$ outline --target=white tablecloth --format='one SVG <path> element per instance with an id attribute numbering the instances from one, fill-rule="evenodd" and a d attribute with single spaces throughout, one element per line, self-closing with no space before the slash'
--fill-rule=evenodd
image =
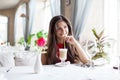
<path id="1" fill-rule="evenodd" d="M 24 67 L 26 66 L 22 67 L 22 66 L 18 67 L 14 67 L 8 72 L 4 72 L 9 68 L 0 68 L 0 72 L 3 76 L 4 73 L 4 77 L 8 80 L 120 80 L 120 72 L 119 74 L 118 70 L 112 69 L 112 67 L 108 66 L 96 67 L 92 69 L 93 68 L 84 68 L 76 65 L 71 64 L 63 67 L 60 67 L 52 65 L 44 65 L 43 67 L 43 71 L 41 73 L 37 74 L 34 73 L 33 67 L 28 66 Z"/>

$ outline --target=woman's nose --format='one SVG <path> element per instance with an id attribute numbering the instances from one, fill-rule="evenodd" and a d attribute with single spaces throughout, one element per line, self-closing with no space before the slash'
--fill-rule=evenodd
<path id="1" fill-rule="evenodd" d="M 65 34 L 66 33 L 65 29 L 62 29 L 62 33 Z"/>

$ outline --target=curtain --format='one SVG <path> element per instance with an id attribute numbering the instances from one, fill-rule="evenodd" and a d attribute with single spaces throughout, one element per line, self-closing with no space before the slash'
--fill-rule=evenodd
<path id="1" fill-rule="evenodd" d="M 26 18 L 26 27 L 24 31 L 25 31 L 24 38 L 26 43 L 27 42 L 28 37 L 31 34 L 31 31 L 33 27 L 33 23 L 34 23 L 35 9 L 36 9 L 36 2 L 35 2 L 36 0 L 30 0 L 29 4 L 26 5 L 26 11 L 27 12 L 26 15 L 28 15 L 28 19 Z M 29 21 L 27 22 L 27 20 Z M 26 16 L 27 17 L 27 16 Z"/>
<path id="2" fill-rule="evenodd" d="M 61 9 L 60 2 L 61 0 L 50 0 L 50 2 L 51 12 L 52 16 L 60 15 L 61 14 L 61 10 L 60 7 Z"/>
<path id="3" fill-rule="evenodd" d="M 88 12 L 90 8 L 90 4 L 92 0 L 75 0 L 74 9 L 74 11 L 72 15 L 73 16 L 72 19 L 73 31 L 74 29 L 73 33 L 74 31 L 74 36 L 78 41 L 80 37 L 80 35 L 84 27 L 85 23 L 87 17 L 86 17 L 89 12 Z"/>
<path id="4" fill-rule="evenodd" d="M 31 34 L 31 31 L 33 27 L 34 20 L 36 7 L 36 0 L 31 0 L 29 4 L 30 8 L 30 12 L 29 17 L 30 21 L 29 19 L 29 29 L 28 34 Z"/>
<path id="5" fill-rule="evenodd" d="M 25 29 L 26 21 L 25 17 L 26 11 L 26 7 L 25 9 L 26 5 L 24 4 L 23 4 L 20 6 L 19 7 L 16 12 L 15 17 L 15 42 L 18 42 L 21 37 L 25 37 Z"/>
<path id="6" fill-rule="evenodd" d="M 15 36 L 15 40 L 16 42 L 20 40 L 21 37 L 24 37 L 24 41 L 25 41 L 24 45 L 26 45 L 26 44 L 29 34 L 31 34 L 31 31 L 33 26 L 34 18 L 34 14 L 36 5 L 35 4 L 35 0 L 31 0 L 30 2 L 26 4 L 27 3 L 22 4 L 17 10 L 16 13 L 15 17 L 16 15 L 15 20 L 15 34 L 16 32 Z"/>

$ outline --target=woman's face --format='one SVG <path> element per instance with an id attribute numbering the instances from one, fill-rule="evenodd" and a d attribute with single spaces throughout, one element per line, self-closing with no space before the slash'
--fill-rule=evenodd
<path id="1" fill-rule="evenodd" d="M 68 28 L 67 24 L 63 21 L 61 21 L 57 23 L 56 30 L 56 34 L 58 42 L 63 43 L 63 39 L 65 35 L 66 37 L 68 34 Z"/>

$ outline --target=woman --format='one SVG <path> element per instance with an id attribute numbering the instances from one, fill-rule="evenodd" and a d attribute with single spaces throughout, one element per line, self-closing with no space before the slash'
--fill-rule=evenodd
<path id="1" fill-rule="evenodd" d="M 84 63 L 84 64 L 89 62 L 89 60 L 85 53 L 78 42 L 77 42 L 73 36 L 72 28 L 70 23 L 64 16 L 60 15 L 53 17 L 50 22 L 48 35 L 48 39 L 46 40 L 48 40 L 47 44 L 48 48 L 46 56 L 46 62 L 44 59 L 43 64 L 55 64 L 59 62 L 60 62 L 59 55 L 60 55 L 59 52 L 59 48 L 66 48 L 68 49 L 67 56 L 67 61 L 71 61 L 69 62 L 74 63 L 80 62 Z"/>

